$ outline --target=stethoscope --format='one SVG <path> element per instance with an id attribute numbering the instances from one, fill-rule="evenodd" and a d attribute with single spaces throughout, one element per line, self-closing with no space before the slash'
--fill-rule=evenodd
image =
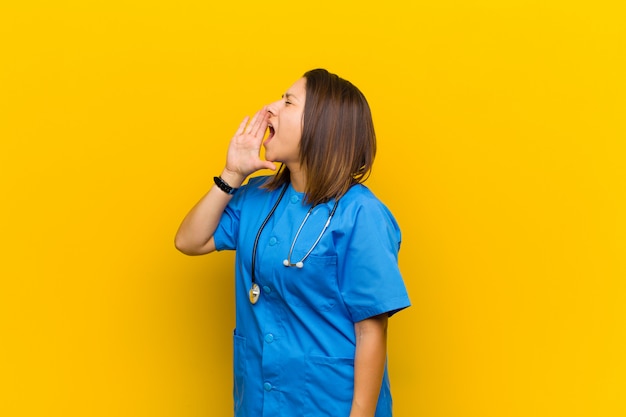
<path id="1" fill-rule="evenodd" d="M 261 292 L 260 288 L 256 281 L 255 276 L 256 255 L 258 246 L 258 242 L 262 232 L 283 198 L 290 183 L 285 183 L 277 200 L 272 208 L 262 223 L 255 237 L 252 253 L 251 287 L 249 291 L 249 299 L 252 304 L 256 304 L 260 296 Z M 329 226 L 332 218 L 338 206 L 339 199 L 336 199 L 328 218 L 322 230 L 311 247 L 299 261 L 293 263 L 291 257 L 297 240 L 301 231 L 309 217 L 312 211 L 317 206 L 312 206 L 307 213 L 300 225 L 292 242 L 287 258 L 283 262 L 284 267 L 295 267 L 300 269 L 304 267 L 304 262 L 312 252 L 321 239 L 324 233 Z"/>

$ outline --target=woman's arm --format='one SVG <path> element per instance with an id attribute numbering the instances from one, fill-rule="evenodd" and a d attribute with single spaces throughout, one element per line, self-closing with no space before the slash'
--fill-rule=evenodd
<path id="1" fill-rule="evenodd" d="M 200 255 L 209 253 L 215 251 L 215 245 L 213 236 L 225 207 L 231 199 L 232 195 L 226 193 L 221 190 L 214 184 L 210 190 L 190 211 L 185 217 L 180 225 L 175 238 L 175 245 L 178 250 L 188 255 Z M 235 188 L 239 187 L 245 178 L 225 169 L 220 176 L 226 183 Z"/>
<path id="2" fill-rule="evenodd" d="M 248 116 L 243 120 L 234 136 L 230 141 L 225 168 L 222 172 L 221 177 L 231 187 L 238 188 L 249 174 L 261 169 L 275 169 L 274 163 L 260 159 L 260 149 L 268 123 L 268 113 L 266 107 L 258 111 L 248 124 Z M 215 251 L 213 236 L 222 214 L 232 195 L 227 194 L 214 185 L 206 195 L 194 206 L 181 223 L 175 238 L 175 245 L 178 250 L 188 255 L 201 255 Z"/>
<path id="3" fill-rule="evenodd" d="M 388 315 L 387 313 L 355 323 L 356 343 L 354 389 L 354 393 L 350 417 L 374 417 L 382 383 L 386 360 L 386 347 Z"/>

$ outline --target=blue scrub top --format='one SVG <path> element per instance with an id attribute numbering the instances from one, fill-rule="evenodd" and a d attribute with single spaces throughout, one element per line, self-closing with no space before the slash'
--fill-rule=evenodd
<path id="1" fill-rule="evenodd" d="M 311 206 L 303 203 L 304 193 L 298 193 L 290 185 L 278 207 L 261 234 L 258 244 L 255 278 L 262 291 L 257 304 L 251 304 L 247 295 L 251 285 L 251 265 L 254 240 L 261 225 L 278 198 L 281 190 L 271 191 L 261 188 L 267 177 L 255 177 L 240 189 L 227 206 L 214 235 L 217 250 L 236 250 L 236 328 L 234 334 L 234 405 L 236 417 L 250 416 L 349 416 L 354 384 L 354 360 L 356 343 L 354 323 L 384 313 L 392 314 L 411 305 L 398 266 L 398 252 L 401 240 L 400 228 L 389 210 L 364 185 L 355 185 L 341 198 L 330 225 L 301 268 L 283 266 L 295 236 Z M 333 207 L 334 200 L 314 208 L 298 236 L 291 258 L 292 263 L 300 261 L 313 245 L 323 228 Z M 386 368 L 375 417 L 388 417 L 392 415 L 388 374 Z"/>

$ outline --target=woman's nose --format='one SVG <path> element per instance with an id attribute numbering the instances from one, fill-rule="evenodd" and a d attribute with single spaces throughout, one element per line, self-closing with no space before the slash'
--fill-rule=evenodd
<path id="1" fill-rule="evenodd" d="M 267 106 L 267 110 L 272 116 L 276 116 L 278 111 L 278 105 L 277 105 L 280 101 L 276 102 L 274 102 L 270 104 Z"/>

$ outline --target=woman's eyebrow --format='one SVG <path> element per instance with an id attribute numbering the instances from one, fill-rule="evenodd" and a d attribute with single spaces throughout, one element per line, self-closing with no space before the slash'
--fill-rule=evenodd
<path id="1" fill-rule="evenodd" d="M 283 93 L 282 98 L 285 98 L 290 99 L 295 98 L 297 100 L 298 100 L 296 96 L 291 93 L 288 92 L 284 94 Z"/>

